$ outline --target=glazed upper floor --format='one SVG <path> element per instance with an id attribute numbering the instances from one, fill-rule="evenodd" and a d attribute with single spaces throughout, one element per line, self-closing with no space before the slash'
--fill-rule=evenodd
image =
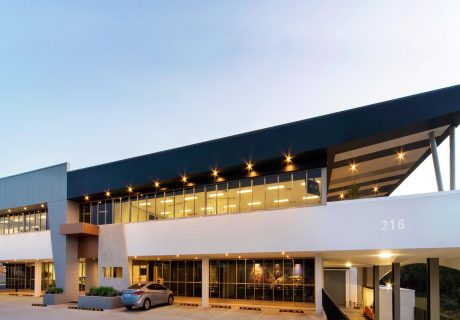
<path id="1" fill-rule="evenodd" d="M 200 188 L 206 189 L 205 201 L 212 201 L 208 197 L 208 186 L 226 186 L 227 193 L 233 191 L 232 183 L 240 181 L 238 188 L 244 188 L 248 180 L 255 191 L 261 180 L 268 186 L 267 177 L 290 175 L 320 168 L 326 168 L 326 176 L 321 180 L 324 200 L 332 201 L 347 197 L 349 187 L 356 184 L 360 186 L 361 198 L 387 196 L 430 154 L 429 133 L 433 134 L 438 144 L 448 137 L 450 128 L 460 123 L 460 85 L 446 88 L 323 116 L 174 149 L 73 171 L 68 171 L 68 165 L 64 164 L 0 179 L 0 215 L 6 214 L 8 209 L 71 200 L 82 203 L 150 194 L 162 195 L 166 202 L 172 191 L 175 200 L 181 197 L 180 192 L 190 192 L 199 193 Z M 208 212 L 207 203 L 194 205 L 194 215 L 203 208 Z M 239 211 L 244 212 L 248 203 L 257 203 L 239 200 Z M 264 207 L 269 208 L 275 203 L 265 200 Z M 249 211 L 255 209 L 253 204 Z M 277 201 L 285 201 L 284 197 Z"/>

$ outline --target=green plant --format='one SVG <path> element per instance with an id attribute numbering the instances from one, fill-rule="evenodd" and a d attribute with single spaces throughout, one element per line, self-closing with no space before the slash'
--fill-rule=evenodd
<path id="1" fill-rule="evenodd" d="M 63 293 L 63 289 L 61 288 L 51 287 L 47 289 L 46 293 L 49 294 L 59 294 Z"/>
<path id="2" fill-rule="evenodd" d="M 86 294 L 88 296 L 97 296 L 110 297 L 114 297 L 120 295 L 118 291 L 112 287 L 106 287 L 103 286 L 99 287 L 94 287 L 89 290 Z"/>
<path id="3" fill-rule="evenodd" d="M 360 186 L 357 184 L 354 183 L 350 185 L 347 192 L 347 195 L 349 199 L 358 199 L 360 196 Z"/>

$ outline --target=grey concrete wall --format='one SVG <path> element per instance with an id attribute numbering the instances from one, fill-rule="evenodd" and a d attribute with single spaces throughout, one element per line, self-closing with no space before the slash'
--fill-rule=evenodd
<path id="1" fill-rule="evenodd" d="M 113 224 L 111 225 L 101 225 L 99 228 L 99 245 L 98 249 L 99 253 L 98 264 L 99 286 L 111 286 L 118 290 L 126 289 L 130 284 L 130 264 L 128 260 L 125 237 L 124 224 Z M 103 267 L 121 267 L 123 268 L 122 272 L 123 276 L 122 278 L 105 278 L 103 275 Z"/>
<path id="2" fill-rule="evenodd" d="M 67 198 L 67 173 L 68 163 L 61 164 L 41 169 L 4 178 L 0 179 L 0 209 L 5 209 L 49 202 L 63 200 Z"/>

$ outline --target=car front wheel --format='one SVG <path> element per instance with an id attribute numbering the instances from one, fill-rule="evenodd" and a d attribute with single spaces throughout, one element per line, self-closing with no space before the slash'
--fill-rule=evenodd
<path id="1" fill-rule="evenodd" d="M 168 300 L 168 304 L 171 305 L 172 305 L 174 301 L 174 297 L 171 295 L 169 295 Z"/>
<path id="2" fill-rule="evenodd" d="M 149 299 L 145 299 L 143 305 L 143 309 L 146 310 L 150 309 L 151 305 L 151 303 Z"/>

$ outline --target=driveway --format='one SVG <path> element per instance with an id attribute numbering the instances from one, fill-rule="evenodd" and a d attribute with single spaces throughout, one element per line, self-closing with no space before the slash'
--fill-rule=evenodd
<path id="1" fill-rule="evenodd" d="M 101 319 L 113 320 L 122 319 L 182 319 L 211 320 L 215 319 L 224 320 L 238 319 L 247 320 L 304 319 L 313 320 L 326 318 L 316 316 L 313 311 L 301 314 L 289 313 L 282 313 L 275 309 L 264 309 L 263 311 L 241 310 L 235 307 L 231 309 L 221 309 L 184 306 L 177 304 L 170 306 L 155 307 L 147 311 L 137 310 L 129 311 L 121 309 L 98 311 L 71 310 L 65 305 L 42 307 L 35 307 L 30 305 L 33 303 L 41 303 L 41 299 L 30 297 L 19 297 L 0 295 L 0 319 L 10 320 L 13 319 L 17 320 L 34 319 L 60 320 L 64 319 L 71 320 L 76 319 L 80 320 Z"/>

